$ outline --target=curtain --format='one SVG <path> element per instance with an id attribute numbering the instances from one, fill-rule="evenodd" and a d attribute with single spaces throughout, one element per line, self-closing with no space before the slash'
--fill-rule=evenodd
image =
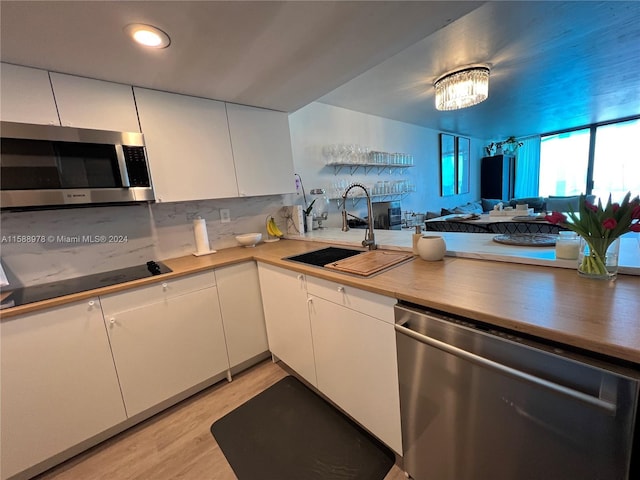
<path id="1" fill-rule="evenodd" d="M 524 144 L 516 151 L 514 197 L 519 198 L 534 197 L 539 195 L 540 152 L 540 136 L 534 136 L 530 137 L 517 139 Z"/>

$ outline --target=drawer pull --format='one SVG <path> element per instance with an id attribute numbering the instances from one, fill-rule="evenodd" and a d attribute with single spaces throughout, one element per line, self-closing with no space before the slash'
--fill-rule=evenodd
<path id="1" fill-rule="evenodd" d="M 116 321 L 115 317 L 111 317 L 109 321 L 110 327 L 113 327 L 115 325 Z"/>
<path id="2" fill-rule="evenodd" d="M 95 301 L 94 300 L 90 300 L 88 303 L 89 307 L 93 307 L 95 305 Z"/>
<path id="3" fill-rule="evenodd" d="M 340 293 L 345 293 L 345 288 L 342 286 L 338 286 L 337 291 Z"/>
<path id="4" fill-rule="evenodd" d="M 165 290 L 166 291 L 168 287 L 168 285 L 165 281 L 163 284 L 162 282 L 162 286 L 163 290 Z"/>

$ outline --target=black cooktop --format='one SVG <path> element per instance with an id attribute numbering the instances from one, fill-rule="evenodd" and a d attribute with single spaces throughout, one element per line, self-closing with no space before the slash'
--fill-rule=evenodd
<path id="1" fill-rule="evenodd" d="M 2 307 L 7 308 L 72 294 L 140 279 L 171 272 L 172 270 L 161 262 L 150 261 L 145 264 L 131 267 L 84 276 L 43 284 L 13 289 L 2 289 Z"/>

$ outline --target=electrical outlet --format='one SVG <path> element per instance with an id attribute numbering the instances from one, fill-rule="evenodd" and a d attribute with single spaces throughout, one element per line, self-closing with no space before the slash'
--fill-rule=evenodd
<path id="1" fill-rule="evenodd" d="M 227 223 L 231 222 L 230 210 L 228 209 L 220 209 L 220 215 L 221 223 Z"/>

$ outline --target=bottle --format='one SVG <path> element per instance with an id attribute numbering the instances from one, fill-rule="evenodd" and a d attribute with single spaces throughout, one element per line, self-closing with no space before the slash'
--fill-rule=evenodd
<path id="1" fill-rule="evenodd" d="M 310 193 L 313 203 L 313 208 L 311 214 L 312 214 L 313 230 L 325 228 L 322 225 L 323 220 L 327 220 L 330 201 L 326 193 L 325 189 L 317 188 L 319 189 L 312 189 Z"/>
<path id="2" fill-rule="evenodd" d="M 413 234 L 412 251 L 414 255 L 418 255 L 419 254 L 418 249 L 418 242 L 420 238 L 422 235 L 421 230 L 421 226 L 416 224 L 415 229 L 415 233 Z"/>
<path id="3" fill-rule="evenodd" d="M 556 259 L 563 259 L 574 260 L 578 258 L 580 246 L 580 239 L 576 233 L 572 231 L 560 231 L 556 240 L 556 244 L 555 249 Z"/>

